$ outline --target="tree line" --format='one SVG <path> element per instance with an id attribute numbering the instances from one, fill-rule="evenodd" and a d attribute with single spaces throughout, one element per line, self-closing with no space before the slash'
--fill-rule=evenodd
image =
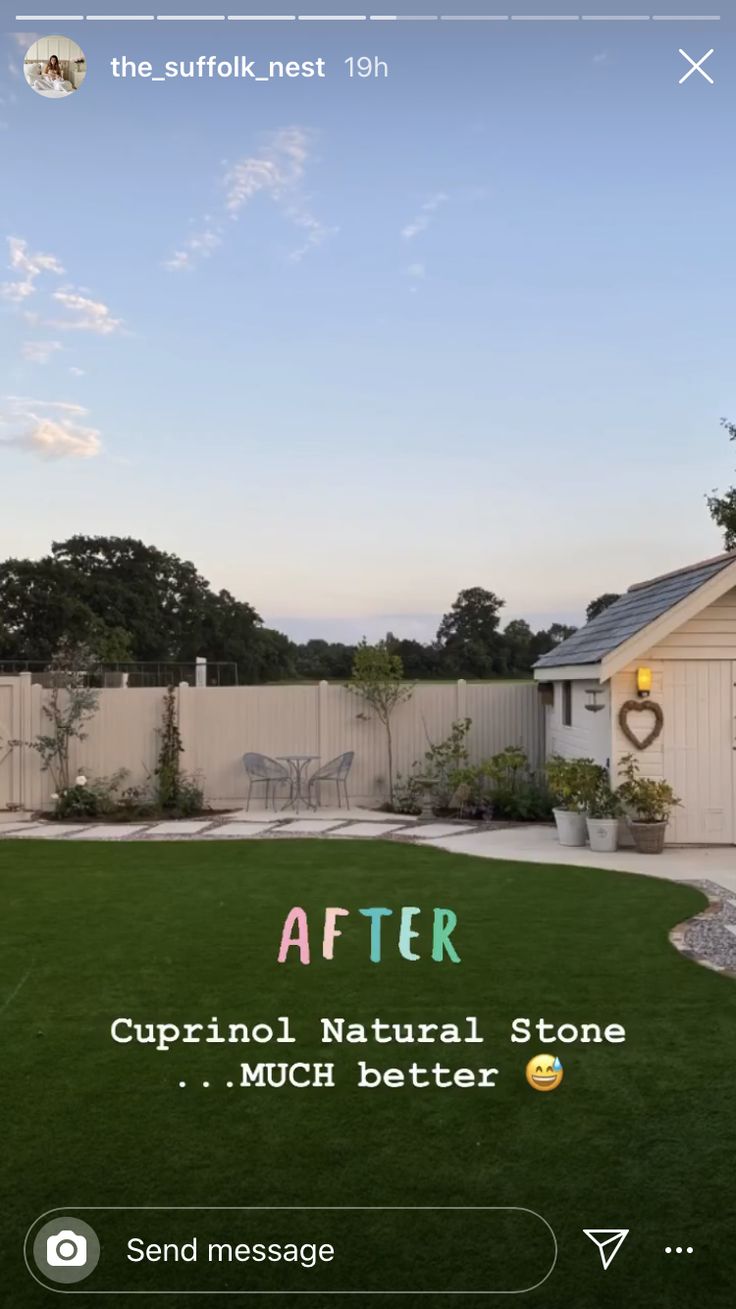
<path id="1" fill-rule="evenodd" d="M 202 654 L 210 661 L 236 663 L 240 682 L 251 683 L 296 679 L 347 679 L 351 673 L 357 645 L 314 639 L 300 644 L 264 624 L 254 607 L 225 590 L 215 591 L 192 563 L 133 538 L 76 535 L 51 545 L 50 553 L 38 560 L 9 558 L 0 564 L 0 660 L 49 662 L 63 641 L 91 649 L 102 664 L 152 661 L 189 663 Z M 513 620 L 501 629 L 502 598 L 481 586 L 462 590 L 440 623 L 435 640 L 425 643 L 387 633 L 384 644 L 400 658 L 407 678 L 503 677 L 528 675 L 536 659 L 575 630 L 562 622 L 536 632 L 523 620 Z"/>
<path id="2" fill-rule="evenodd" d="M 145 661 L 188 663 L 203 654 L 211 662 L 235 663 L 241 683 L 257 683 L 299 679 L 348 679 L 352 671 L 357 645 L 316 639 L 300 643 L 265 625 L 253 606 L 224 590 L 215 591 L 192 563 L 133 538 L 77 535 L 51 545 L 50 553 L 38 560 L 10 558 L 0 563 L 0 661 L 50 662 L 63 641 L 87 646 L 103 664 Z M 523 618 L 501 623 L 505 601 L 493 591 L 476 585 L 462 590 L 442 619 L 433 641 L 423 642 L 387 632 L 384 643 L 390 654 L 398 656 L 408 680 L 528 676 L 537 659 L 577 630 L 560 621 L 536 632 Z M 725 549 L 736 549 L 736 487 L 706 497 L 710 515 L 724 534 Z M 619 597 L 607 592 L 589 602 L 586 619 L 595 618 Z M 722 420 L 731 441 L 736 441 L 736 425 Z"/>

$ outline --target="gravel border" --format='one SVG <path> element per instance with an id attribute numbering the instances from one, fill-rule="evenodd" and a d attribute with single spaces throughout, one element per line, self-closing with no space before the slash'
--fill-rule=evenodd
<path id="1" fill-rule="evenodd" d="M 709 904 L 705 910 L 675 927 L 670 934 L 670 941 L 684 956 L 705 967 L 736 979 L 736 894 L 707 879 L 682 882 L 703 892 L 708 896 Z"/>

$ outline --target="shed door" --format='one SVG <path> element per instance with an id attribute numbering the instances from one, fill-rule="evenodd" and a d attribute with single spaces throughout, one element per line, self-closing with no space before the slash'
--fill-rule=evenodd
<path id="1" fill-rule="evenodd" d="M 664 774 L 684 804 L 674 814 L 670 830 L 670 840 L 683 843 L 728 844 L 736 842 L 736 693 L 736 663 L 730 660 L 706 661 L 664 661 L 663 668 L 663 707 L 665 718 L 663 754 Z"/>

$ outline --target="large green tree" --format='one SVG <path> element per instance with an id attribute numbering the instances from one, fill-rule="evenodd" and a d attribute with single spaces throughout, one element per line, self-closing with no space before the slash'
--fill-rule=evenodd
<path id="1" fill-rule="evenodd" d="M 443 668 L 446 672 L 459 677 L 465 676 L 482 678 L 505 673 L 508 668 L 503 640 L 499 632 L 500 612 L 505 602 L 493 592 L 477 586 L 462 590 L 448 613 L 444 615 L 437 633 L 437 640 Z"/>
<path id="2" fill-rule="evenodd" d="M 708 506 L 712 519 L 724 533 L 724 549 L 729 550 L 736 549 L 736 486 L 733 486 L 720 495 L 714 491 L 707 499 Z M 732 442 L 736 441 L 736 425 L 723 418 L 722 423 Z"/>
<path id="3" fill-rule="evenodd" d="M 574 633 L 578 629 L 572 625 L 556 622 L 551 624 L 549 628 L 541 630 L 535 633 L 532 642 L 532 666 L 543 655 L 554 649 Z"/>
<path id="4" fill-rule="evenodd" d="M 356 647 L 338 642 L 329 642 L 325 639 L 313 638 L 296 647 L 295 661 L 298 676 L 312 680 L 344 679 L 350 676 Z"/>
<path id="5" fill-rule="evenodd" d="M 596 618 L 620 598 L 620 593 L 604 593 L 591 601 L 586 608 L 586 619 L 589 622 Z"/>
<path id="6" fill-rule="evenodd" d="M 432 643 L 424 643 L 412 638 L 400 638 L 390 631 L 385 636 L 385 643 L 390 652 L 400 658 L 406 677 L 413 680 L 419 678 L 430 679 L 441 674 L 440 658 L 436 645 Z"/>
<path id="7" fill-rule="evenodd" d="M 506 656 L 510 672 L 515 674 L 528 673 L 533 665 L 532 646 L 534 635 L 528 622 L 523 619 L 514 619 L 507 624 L 503 632 L 503 638 L 506 650 Z"/>
<path id="8" fill-rule="evenodd" d="M 223 590 L 216 593 L 192 563 L 132 538 L 77 535 L 52 545 L 51 552 L 38 561 L 10 559 L 0 563 L 0 611 L 2 618 L 0 657 L 48 661 L 62 640 L 88 643 L 103 660 L 191 661 L 203 654 L 211 661 L 235 661 L 242 681 L 276 680 L 293 672 L 293 645 L 282 634 L 265 629 L 254 607 Z"/>

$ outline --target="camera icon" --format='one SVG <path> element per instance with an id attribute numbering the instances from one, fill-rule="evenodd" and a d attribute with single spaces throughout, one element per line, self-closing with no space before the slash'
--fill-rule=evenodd
<path id="1" fill-rule="evenodd" d="M 48 1237 L 46 1244 L 46 1258 L 49 1266 L 58 1268 L 63 1267 L 77 1268 L 86 1265 L 88 1254 L 88 1246 L 86 1237 L 69 1229 Z"/>
<path id="2" fill-rule="evenodd" d="M 35 1233 L 30 1231 L 27 1239 L 37 1271 L 50 1282 L 61 1284 L 74 1284 L 88 1279 L 94 1272 L 100 1260 L 101 1247 L 98 1235 L 88 1223 L 76 1215 L 62 1214 L 36 1227 Z"/>

